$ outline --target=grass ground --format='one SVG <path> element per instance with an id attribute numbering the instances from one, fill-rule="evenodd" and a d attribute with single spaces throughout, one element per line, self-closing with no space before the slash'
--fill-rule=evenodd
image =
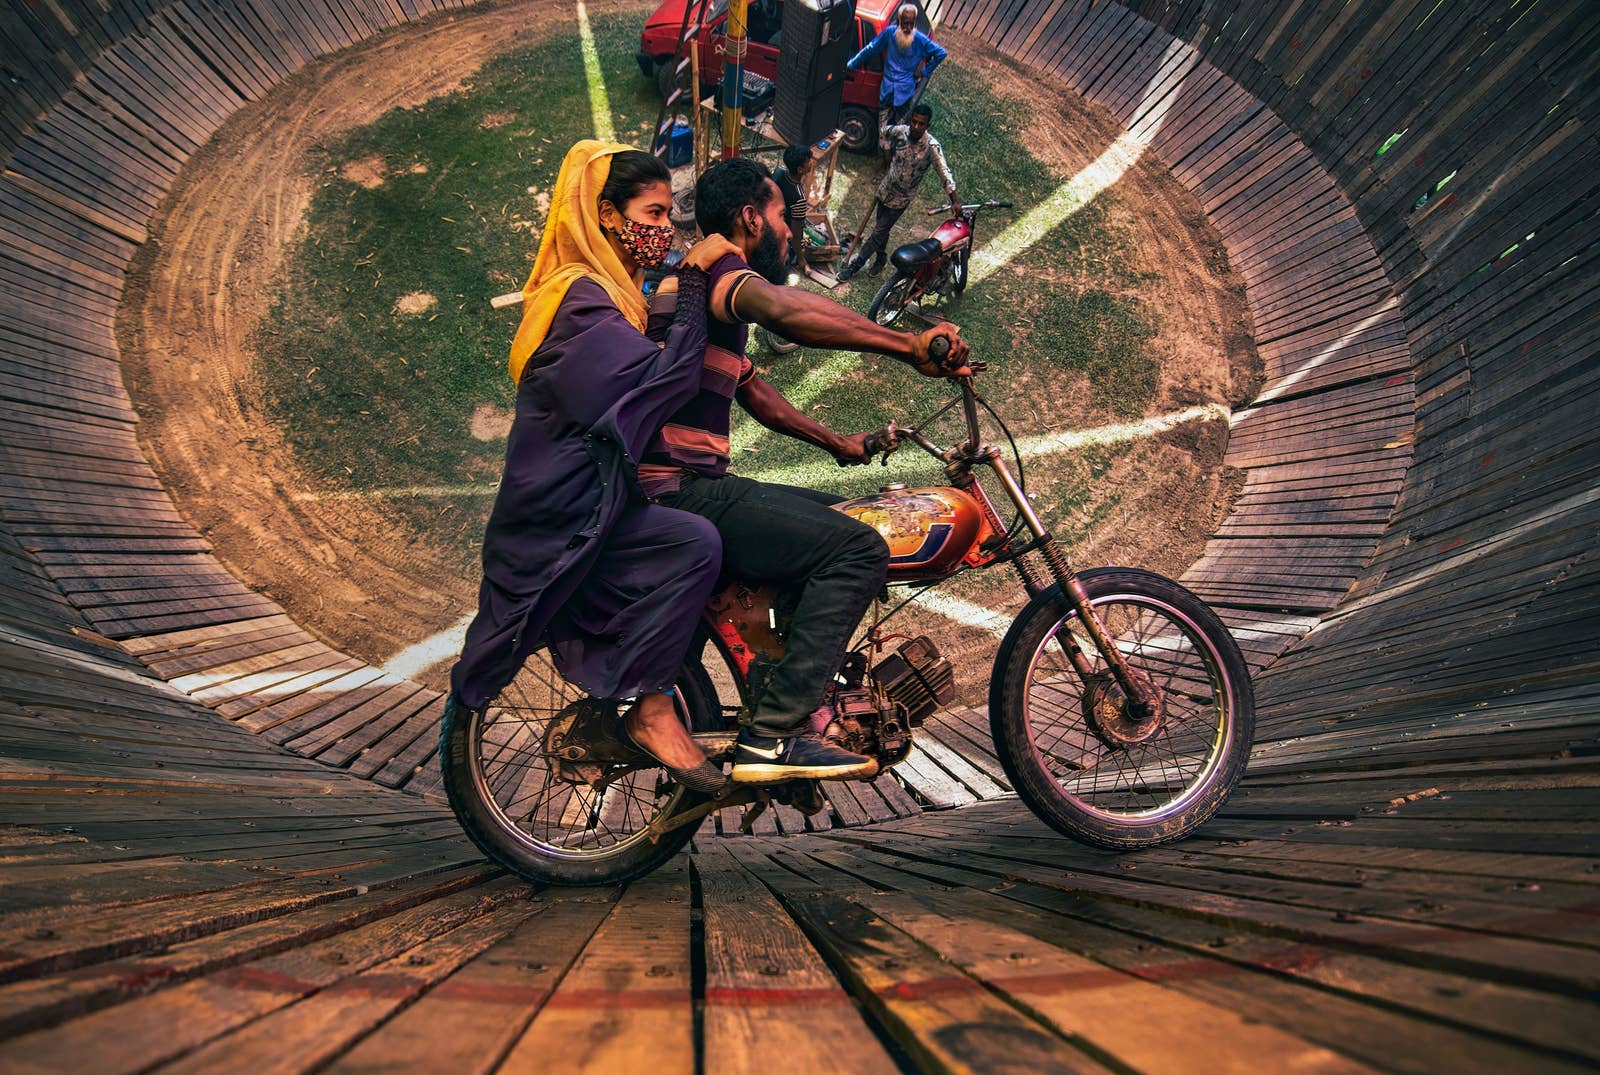
<path id="1" fill-rule="evenodd" d="M 489 308 L 488 298 L 520 287 L 535 254 L 551 187 L 566 146 L 593 133 L 582 61 L 574 40 L 558 39 L 494 57 L 462 91 L 395 113 L 322 147 L 312 163 L 322 178 L 279 296 L 256 336 L 266 404 L 304 470 L 326 495 L 386 496 L 397 525 L 458 557 L 471 574 L 504 448 L 504 416 L 514 394 L 504 359 L 516 316 Z M 990 368 L 981 385 L 1019 438 L 1099 426 L 1161 410 L 1161 356 L 1152 345 L 1160 315 L 1140 291 L 1154 278 L 1138 261 L 1117 193 L 1109 190 L 945 309 Z M 1032 105 L 1018 96 L 999 95 L 960 60 L 946 64 L 929 93 L 940 137 L 965 198 L 1004 198 L 1023 210 L 1043 200 L 1063 181 L 1026 143 Z M 945 387 L 884 360 L 802 350 L 788 356 L 752 352 L 762 374 L 831 426 L 850 432 L 921 416 L 945 397 Z M 1086 533 L 1116 506 L 1122 491 L 1102 486 L 1113 468 L 1160 454 L 1155 442 L 1125 441 L 1044 455 L 1030 466 L 1031 489 L 1070 537 Z M 742 422 L 735 430 L 737 470 L 852 493 L 874 489 L 886 476 L 881 469 L 842 471 L 810 449 Z M 618 137 L 643 145 L 659 104 L 653 89 L 633 64 L 638 19 L 621 15 L 595 20 L 596 40 Z M 873 158 L 843 156 L 836 207 L 841 225 L 853 228 L 869 202 Z M 900 223 L 895 242 L 922 237 L 934 221 L 920 210 L 943 201 L 935 175 Z M 863 277 L 834 296 L 864 312 L 880 279 Z M 1010 221 L 1004 209 L 979 220 L 979 245 Z M 916 479 L 913 453 L 902 453 L 891 473 Z"/>

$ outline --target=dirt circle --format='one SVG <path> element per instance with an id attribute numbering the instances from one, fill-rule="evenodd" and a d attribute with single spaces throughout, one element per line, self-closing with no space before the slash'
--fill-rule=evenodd
<path id="1" fill-rule="evenodd" d="M 171 496 L 237 578 L 278 601 L 296 620 L 337 648 L 374 664 L 459 622 L 475 603 L 477 583 L 386 517 L 381 500 L 315 496 L 263 406 L 250 339 L 266 312 L 286 256 L 298 236 L 314 184 L 304 165 L 316 143 L 371 122 L 392 108 L 414 105 L 456 88 L 495 53 L 573 30 L 568 9 L 531 1 L 425 20 L 306 68 L 262 100 L 241 110 L 188 165 L 151 225 L 152 240 L 137 256 L 116 326 L 128 388 L 141 415 L 140 442 Z M 1158 406 L 1248 401 L 1259 378 L 1240 283 L 1227 273 L 1218 242 L 1191 197 L 1149 156 L 1121 180 L 1122 202 L 1138 207 L 1139 257 L 1163 271 L 1157 346 L 1166 358 Z M 1075 552 L 1079 564 L 1123 561 L 1178 576 L 1194 560 L 1231 505 L 1238 479 L 1221 468 L 1226 421 L 1190 423 L 1159 438 L 1158 465 L 1104 476 L 1123 489 L 1118 504 Z M 941 39 L 1003 92 L 1037 101 L 1038 129 L 1027 132 L 1029 147 L 1064 177 L 1085 168 L 1120 133 L 1111 119 L 1070 92 L 953 31 Z M 503 435 L 507 415 L 478 409 L 471 430 L 483 440 Z M 597 0 L 593 13 L 648 10 L 637 2 Z M 383 183 L 382 160 L 351 180 Z M 396 316 L 427 316 L 419 297 L 416 310 L 397 307 Z M 443 667 L 419 677 L 438 687 Z"/>

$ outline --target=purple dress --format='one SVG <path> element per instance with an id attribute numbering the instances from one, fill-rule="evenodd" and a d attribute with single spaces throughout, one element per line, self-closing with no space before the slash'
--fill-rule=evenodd
<path id="1" fill-rule="evenodd" d="M 690 269 L 679 275 L 683 295 L 664 345 L 659 347 L 629 324 L 598 284 L 582 279 L 571 286 L 543 343 L 531 357 L 519 384 L 504 476 L 486 530 L 478 612 L 468 629 L 463 651 L 452 673 L 452 687 L 466 707 L 481 708 L 510 682 L 530 653 L 548 642 L 562 676 L 596 698 L 624 698 L 669 688 L 675 681 L 698 618 L 720 570 L 721 546 L 715 527 L 699 516 L 650 503 L 639 490 L 635 464 L 663 422 L 697 393 L 707 341 L 704 273 Z"/>

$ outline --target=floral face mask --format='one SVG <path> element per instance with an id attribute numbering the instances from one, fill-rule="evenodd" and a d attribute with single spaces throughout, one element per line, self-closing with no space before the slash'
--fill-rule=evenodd
<path id="1" fill-rule="evenodd" d="M 652 269 L 660 266 L 664 261 L 673 241 L 675 229 L 672 225 L 648 225 L 624 217 L 620 229 L 616 232 L 619 242 L 641 269 Z"/>

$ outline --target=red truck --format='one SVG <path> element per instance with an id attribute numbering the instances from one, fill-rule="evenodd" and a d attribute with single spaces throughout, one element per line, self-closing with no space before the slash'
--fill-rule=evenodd
<path id="1" fill-rule="evenodd" d="M 867 69 L 847 74 L 838 126 L 844 131 L 843 148 L 858 152 L 869 152 L 877 143 L 879 86 L 881 79 L 881 57 L 874 57 Z M 686 6 L 698 0 L 662 0 L 643 26 L 637 60 L 645 77 L 655 79 L 661 92 L 666 93 L 672 74 L 671 69 Z M 770 80 L 777 78 L 778 48 L 769 41 L 779 33 L 782 23 L 782 0 L 750 0 L 749 29 L 745 69 Z M 727 0 L 715 0 L 706 16 L 706 31 L 698 43 L 701 83 L 707 88 L 720 79 L 727 18 Z M 856 35 L 852 55 L 876 36 L 892 19 L 902 0 L 856 0 Z M 919 14 L 919 28 L 928 31 L 926 17 Z"/>

